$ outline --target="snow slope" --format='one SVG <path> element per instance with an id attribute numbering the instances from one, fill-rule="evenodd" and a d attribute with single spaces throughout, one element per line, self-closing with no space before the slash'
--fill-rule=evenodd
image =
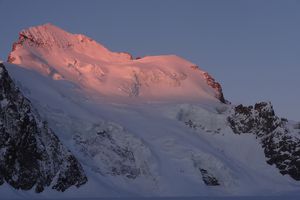
<path id="1" fill-rule="evenodd" d="M 74 35 L 48 24 L 22 31 L 19 39 L 9 57 L 9 62 L 17 64 L 4 63 L 9 73 L 24 94 L 39 112 L 42 119 L 46 120 L 60 139 L 72 152 L 82 164 L 89 181 L 80 188 L 72 188 L 63 193 L 48 190 L 40 194 L 36 194 L 32 191 L 24 192 L 11 190 L 8 186 L 0 187 L 0 192 L 12 197 L 44 197 L 53 198 L 76 197 L 157 196 L 207 196 L 260 195 L 297 194 L 300 184 L 288 176 L 281 175 L 275 167 L 267 165 L 262 147 L 252 134 L 235 135 L 226 121 L 233 107 L 220 101 L 220 88 L 214 80 L 209 82 L 204 71 L 198 69 L 194 64 L 176 56 L 149 56 L 134 61 L 129 54 L 111 52 L 101 45 L 83 35 Z M 204 182 L 205 177 L 209 180 L 218 180 L 218 186 L 209 186 Z M 193 118 L 193 124 L 188 122 Z"/>
<path id="2" fill-rule="evenodd" d="M 136 60 L 126 53 L 118 53 L 112 52 L 86 36 L 71 34 L 50 24 L 34 27 L 21 31 L 19 39 L 14 45 L 13 50 L 10 54 L 8 59 L 10 63 L 18 64 L 26 68 L 35 70 L 55 80 L 68 80 L 77 86 L 87 94 L 95 96 L 95 94 L 99 95 L 103 98 L 108 97 L 110 101 L 112 98 L 117 99 L 130 96 L 149 101 L 161 100 L 165 100 L 169 101 L 174 99 L 183 101 L 190 100 L 208 99 L 211 101 L 215 99 L 219 92 L 207 84 L 207 79 L 204 71 L 200 70 L 192 63 L 174 55 L 154 56 L 149 56 Z"/>

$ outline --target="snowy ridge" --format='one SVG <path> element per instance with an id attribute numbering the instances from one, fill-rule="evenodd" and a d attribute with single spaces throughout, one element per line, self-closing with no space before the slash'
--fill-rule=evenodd
<path id="1" fill-rule="evenodd" d="M 149 56 L 135 60 L 127 53 L 116 53 L 111 51 L 94 41 L 85 36 L 73 34 L 66 32 L 61 29 L 50 24 L 46 24 L 41 26 L 33 27 L 23 30 L 20 34 L 19 40 L 14 44 L 13 49 L 9 56 L 8 61 L 39 72 L 56 80 L 68 80 L 80 87 L 82 91 L 92 96 L 108 97 L 109 100 L 130 97 L 141 97 L 137 99 L 156 100 L 162 100 L 180 99 L 185 100 L 213 99 L 217 98 L 224 102 L 221 86 L 214 81 L 207 73 L 201 70 L 194 64 L 175 55 Z"/>
<path id="2" fill-rule="evenodd" d="M 14 43 L 13 48 L 13 52 L 23 46 L 28 48 L 33 47 L 40 47 L 48 53 L 51 51 L 58 49 L 65 49 L 72 48 L 76 51 L 82 51 L 90 57 L 93 57 L 98 54 L 93 54 L 92 50 L 98 50 L 98 52 L 102 57 L 102 59 L 113 60 L 126 60 L 131 58 L 129 54 L 123 53 L 115 53 L 111 52 L 103 46 L 97 43 L 93 40 L 83 35 L 79 34 L 74 35 L 67 32 L 51 24 L 45 24 L 45 25 L 33 27 L 24 30 L 19 33 L 19 38 L 18 42 Z M 92 51 L 87 51 L 89 47 Z"/>

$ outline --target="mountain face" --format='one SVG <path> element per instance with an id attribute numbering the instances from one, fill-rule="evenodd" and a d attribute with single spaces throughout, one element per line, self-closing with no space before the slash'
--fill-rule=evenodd
<path id="1" fill-rule="evenodd" d="M 13 187 L 17 189 L 29 190 L 34 187 L 36 192 L 42 192 L 44 188 L 51 185 L 54 190 L 63 191 L 73 185 L 78 187 L 86 182 L 87 179 L 80 164 L 70 151 L 65 148 L 56 136 L 47 125 L 47 123 L 40 120 L 38 115 L 33 110 L 29 100 L 24 97 L 15 85 L 9 76 L 3 64 L 0 64 L 0 143 L 0 184 L 6 182 Z"/>
<path id="2" fill-rule="evenodd" d="M 84 35 L 72 34 L 50 24 L 41 25 L 22 30 L 5 64 L 1 66 L 1 131 L 0 148 L 3 160 L 0 161 L 0 182 L 7 183 L 15 188 L 26 190 L 34 188 L 38 193 L 48 186 L 60 191 L 66 190 L 67 197 L 137 196 L 186 196 L 283 194 L 299 190 L 300 168 L 299 162 L 300 128 L 299 124 L 277 116 L 270 102 L 260 102 L 253 106 L 233 105 L 225 100 L 221 86 L 213 77 L 193 63 L 173 55 L 150 56 L 134 59 L 130 54 L 113 52 Z M 79 188 L 68 188 L 75 185 Z"/>
<path id="3" fill-rule="evenodd" d="M 138 99 L 154 100 L 189 99 L 215 99 L 216 96 L 220 101 L 225 102 L 221 87 L 208 73 L 201 70 L 193 64 L 177 56 L 172 55 L 156 56 L 149 56 L 137 59 L 132 59 L 132 56 L 127 53 L 116 53 L 109 50 L 86 36 L 68 33 L 50 24 L 33 27 L 22 31 L 19 35 L 19 40 L 13 45 L 13 49 L 8 58 L 8 62 L 22 66 L 39 72 L 56 80 L 67 80 L 72 82 L 83 90 L 92 95 L 101 93 L 101 96 L 108 96 L 109 98 L 140 97 Z"/>
<path id="4" fill-rule="evenodd" d="M 247 133 L 251 133 L 255 135 L 260 141 L 264 150 L 265 155 L 267 159 L 267 163 L 271 165 L 275 165 L 283 175 L 287 174 L 296 180 L 300 181 L 300 142 L 299 135 L 295 134 L 295 136 L 292 131 L 287 125 L 287 120 L 281 119 L 275 115 L 275 113 L 271 104 L 265 102 L 258 103 L 253 106 L 249 106 L 247 107 L 242 105 L 236 106 L 232 115 L 227 118 L 233 131 L 238 134 Z"/>

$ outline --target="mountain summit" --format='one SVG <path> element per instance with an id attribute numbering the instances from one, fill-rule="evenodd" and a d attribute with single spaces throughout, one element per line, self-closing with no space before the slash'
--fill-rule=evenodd
<path id="1" fill-rule="evenodd" d="M 134 60 L 129 54 L 113 52 L 86 36 L 69 33 L 50 24 L 22 30 L 18 40 L 14 45 L 7 61 L 0 65 L 0 143 L 0 192 L 3 197 L 12 198 L 19 197 L 42 198 L 33 192 L 23 190 L 34 190 L 49 198 L 81 198 L 149 196 L 181 196 L 276 195 L 299 195 L 300 179 L 300 124 L 277 116 L 271 102 L 259 102 L 252 106 L 234 105 L 226 102 L 223 95 L 221 85 L 211 76 L 193 63 L 174 55 L 148 56 Z"/>
<path id="2" fill-rule="evenodd" d="M 194 64 L 175 55 L 149 56 L 138 59 L 133 59 L 131 55 L 127 53 L 120 53 L 112 52 L 100 44 L 84 35 L 69 33 L 57 27 L 50 24 L 46 24 L 40 26 L 28 28 L 20 32 L 18 41 L 14 43 L 12 51 L 8 58 L 8 62 L 20 65 L 43 74 L 57 80 L 66 80 L 71 82 L 90 94 L 109 97 L 111 100 L 114 96 L 118 98 L 125 97 L 140 97 L 135 99 L 158 100 L 168 100 L 172 99 L 181 100 L 198 100 L 203 99 L 218 100 L 224 103 L 224 99 L 221 86 L 207 73 Z"/>

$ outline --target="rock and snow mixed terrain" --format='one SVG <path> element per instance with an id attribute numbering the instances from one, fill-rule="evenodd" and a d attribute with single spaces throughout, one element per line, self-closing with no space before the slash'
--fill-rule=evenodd
<path id="1" fill-rule="evenodd" d="M 10 78 L 3 64 L 0 64 L 0 124 L 1 130 L 0 134 L 1 138 L 0 143 L 0 184 L 7 183 L 17 189 L 29 190 L 34 187 L 36 192 L 42 192 L 46 186 L 54 185 L 51 187 L 59 191 L 64 191 L 68 188 L 73 185 L 79 186 L 85 183 L 87 179 L 81 166 L 77 160 L 60 142 L 56 135 L 48 127 L 46 122 L 41 121 L 38 115 L 32 108 L 30 103 L 20 92 Z"/>
<path id="2" fill-rule="evenodd" d="M 6 150 L 9 140 L 26 150 L 12 146 L 13 163 L 9 160 L 0 160 L 0 192 L 11 197 L 53 196 L 58 197 L 152 196 L 271 195 L 295 193 L 300 187 L 300 144 L 299 140 L 300 132 L 299 124 L 277 117 L 270 103 L 261 102 L 252 107 L 230 105 L 224 98 L 221 86 L 207 73 L 194 64 L 175 55 L 151 56 L 135 59 L 130 54 L 112 52 L 97 42 L 83 35 L 71 34 L 49 24 L 22 30 L 20 36 L 2 69 L 7 79 L 11 80 L 12 92 L 1 86 L 1 103 L 0 112 L 1 137 L 0 146 L 1 154 L 10 156 Z M 30 178 L 30 184 L 21 187 L 27 180 L 20 179 L 25 175 Z M 33 170 L 28 170 L 28 161 L 36 166 Z M 33 189 L 40 191 L 40 183 L 45 190 L 37 195 Z M 8 95 L 17 95 L 23 102 L 13 97 L 9 100 Z M 65 192 L 58 192 L 46 186 L 51 186 Z M 13 130 L 7 120 L 7 115 L 13 125 Z M 14 110 L 8 106 L 8 102 L 15 106 Z M 24 170 L 15 166 L 23 164 Z M 20 176 L 18 185 L 13 183 Z M 23 189 L 15 193 L 15 188 Z M 35 154 L 41 154 L 41 158 Z"/>

